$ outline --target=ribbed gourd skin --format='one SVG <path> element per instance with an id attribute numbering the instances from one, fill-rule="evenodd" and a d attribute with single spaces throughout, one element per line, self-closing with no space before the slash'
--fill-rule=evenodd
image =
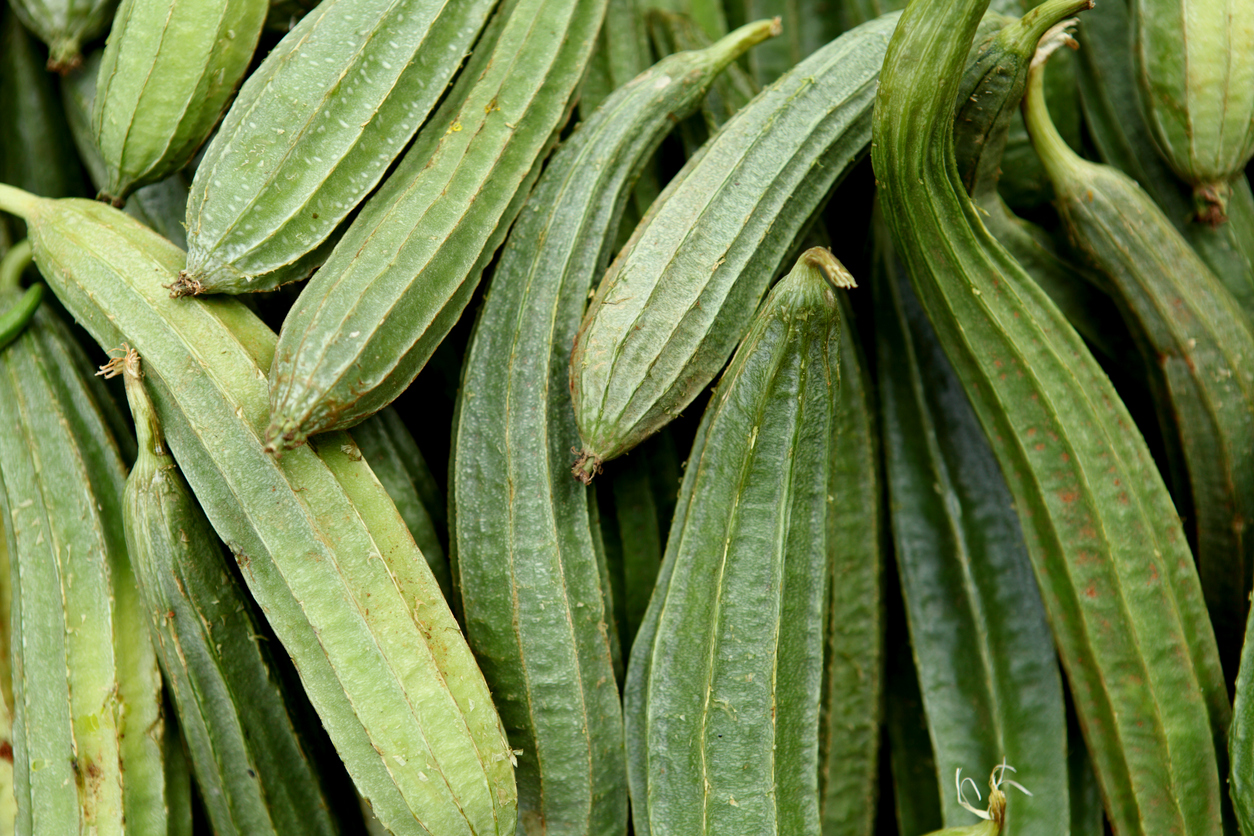
<path id="1" fill-rule="evenodd" d="M 554 155 L 516 223 L 498 265 L 467 356 L 459 398 L 452 472 L 456 569 L 469 640 L 483 668 L 517 757 L 521 832 L 532 834 L 625 834 L 627 824 L 627 789 L 618 683 L 622 669 L 594 495 L 569 473 L 569 449 L 576 436 L 567 384 L 567 357 L 593 278 L 604 266 L 633 178 L 674 124 L 697 106 L 717 74 L 744 51 L 773 32 L 773 23 L 765 21 L 741 29 L 707 50 L 671 55 L 612 94 Z"/>
<path id="2" fill-rule="evenodd" d="M 88 54 L 81 66 L 66 76 L 60 85 L 62 104 L 79 158 L 97 190 L 105 188 L 108 175 L 102 154 L 96 144 L 91 124 L 97 76 L 103 55 L 102 49 Z M 183 224 L 188 196 L 188 187 L 183 174 L 178 172 L 158 182 L 138 188 L 126 201 L 125 212 L 156 231 L 181 248 L 186 249 L 186 234 Z"/>
<path id="3" fill-rule="evenodd" d="M 392 503 L 347 435 L 328 436 L 318 448 L 294 451 L 278 461 L 261 449 L 261 430 L 267 417 L 266 368 L 273 358 L 275 336 L 238 301 L 170 299 L 165 287 L 184 265 L 183 253 L 126 215 L 94 200 L 44 201 L 0 185 L 0 203 L 23 214 L 31 231 L 38 265 L 61 299 L 102 345 L 118 346 L 125 340 L 145 358 L 148 386 L 172 452 L 219 536 L 228 544 L 252 593 L 300 673 L 302 684 L 355 784 L 380 820 L 396 834 L 513 834 L 516 820 L 513 771 L 505 737 L 485 684 L 431 573 Z"/>
<path id="4" fill-rule="evenodd" d="M 875 833 L 884 696 L 884 602 L 883 597 L 885 507 L 883 500 L 883 479 L 873 382 L 851 318 L 847 296 L 838 297 L 841 309 L 840 386 L 833 426 L 832 484 L 836 490 L 829 547 L 832 556 L 829 612 L 825 628 L 825 664 L 819 740 L 819 813 L 822 836 L 870 836 Z"/>
<path id="5" fill-rule="evenodd" d="M 303 17 L 245 82 L 198 166 L 187 209 L 188 259 L 176 292 L 235 293 L 266 290 L 305 277 L 313 267 L 307 258 L 382 179 L 389 166 L 422 125 L 483 28 L 496 0 L 327 0 Z"/>
<path id="6" fill-rule="evenodd" d="M 142 381 L 142 362 L 123 359 L 126 389 L 138 437 L 138 453 L 126 483 L 123 516 L 127 545 L 137 578 L 148 628 L 175 703 L 205 811 L 217 834 L 256 835 L 298 833 L 332 836 L 338 832 L 313 763 L 299 741 L 276 670 L 255 620 L 253 606 L 227 568 L 226 554 L 169 453 Z"/>
<path id="7" fill-rule="evenodd" d="M 445 102 L 419 134 L 396 169 L 362 209 L 328 259 L 307 284 L 284 321 L 271 377 L 271 420 L 265 434 L 271 450 L 295 447 L 311 434 L 354 425 L 393 401 L 413 380 L 464 310 L 483 270 L 498 247 L 540 172 L 536 163 L 545 156 L 570 111 L 571 99 L 581 80 L 605 12 L 606 0 L 509 0 L 498 9 Z"/>
<path id="8" fill-rule="evenodd" d="M 135 188 L 163 179 L 187 164 L 206 139 L 246 71 L 259 38 L 268 8 L 268 0 L 121 0 L 99 70 L 94 101 L 92 127 L 106 166 L 107 181 L 99 196 L 120 206 Z"/>
<path id="9" fill-rule="evenodd" d="M 960 806 L 952 787 L 955 768 L 1008 761 L 1035 797 L 1018 799 L 1007 815 L 1014 834 L 1052 836 L 1066 833 L 1059 820 L 1069 810 L 1066 718 L 1056 652 L 1012 500 L 988 443 L 955 374 L 884 238 L 888 230 L 876 223 L 879 274 L 875 285 L 878 384 L 893 542 L 927 725 L 935 754 L 935 780 L 946 824 L 957 827 L 971 822 L 971 814 Z"/>
<path id="10" fill-rule="evenodd" d="M 102 34 L 109 28 L 118 0 L 13 0 L 8 6 L 29 30 L 39 36 L 49 47 L 48 69 L 64 74 L 76 68 L 82 61 L 81 48 L 85 43 Z"/>
<path id="11" fill-rule="evenodd" d="M 831 574 L 832 444 L 839 377 L 839 314 L 834 291 L 816 264 L 806 263 L 813 250 L 771 292 L 708 405 L 689 459 L 656 590 L 633 648 L 623 696 L 635 833 L 656 836 L 671 834 L 817 833 L 819 829 L 819 721 L 825 646 L 824 617 Z"/>
<path id="12" fill-rule="evenodd" d="M 885 61 L 876 109 L 872 158 L 887 221 L 921 301 L 993 447 L 1023 523 L 1025 538 L 1113 829 L 1120 833 L 1218 833 L 1221 828 L 1219 761 L 1231 711 L 1195 567 L 1168 493 L 1128 412 L 1081 341 L 1050 302 L 984 228 L 958 177 L 953 155 L 953 119 L 957 74 L 987 0 L 947 0 L 906 9 Z"/>
<path id="13" fill-rule="evenodd" d="M 1151 133 L 1160 153 L 1179 177 L 1194 186 L 1198 214 L 1217 224 L 1225 218 L 1229 180 L 1242 171 L 1254 151 L 1254 3 L 1249 0 L 1133 0 L 1130 4 L 1133 27 L 1132 39 L 1139 96 Z"/>
<path id="14" fill-rule="evenodd" d="M 1183 460 L 1182 488 L 1192 495 L 1198 570 L 1219 646 L 1234 650 L 1222 660 L 1230 681 L 1234 676 L 1249 603 L 1246 589 L 1254 579 L 1254 532 L 1247 532 L 1248 521 L 1254 519 L 1254 327 L 1233 297 L 1136 182 L 1113 167 L 1084 161 L 1055 139 L 1044 100 L 1035 84 L 1029 86 L 1027 109 L 1034 138 L 1058 196 L 1055 204 L 1070 239 L 1107 277 L 1149 371 L 1149 382 L 1166 442 Z"/>
<path id="15" fill-rule="evenodd" d="M 734 116 L 671 182 L 604 276 L 584 319 L 571 360 L 570 382 L 587 475 L 595 472 L 595 464 L 618 456 L 671 420 L 715 377 L 747 330 L 755 308 L 798 237 L 833 186 L 866 151 L 870 138 L 870 115 L 880 63 L 897 17 L 880 18 L 842 36 L 792 70 Z"/>
<path id="16" fill-rule="evenodd" d="M 12 581 L 14 716 L 13 754 L 18 835 L 91 832 L 148 834 L 189 833 L 190 822 L 169 819 L 161 715 L 161 681 L 154 651 L 144 632 L 142 611 L 120 524 L 125 465 L 106 416 L 112 407 L 70 334 L 46 305 L 0 356 L 0 503 L 4 512 Z M 16 294 L 6 290 L 0 301 L 7 308 Z"/>

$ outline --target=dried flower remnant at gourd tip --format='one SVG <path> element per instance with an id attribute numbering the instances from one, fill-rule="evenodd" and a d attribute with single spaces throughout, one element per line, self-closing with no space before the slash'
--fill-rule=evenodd
<path id="1" fill-rule="evenodd" d="M 970 826 L 947 828 L 928 834 L 928 836 L 997 836 L 1004 830 L 1006 811 L 1006 797 L 1001 787 L 1005 785 L 1013 786 L 1027 795 L 1032 796 L 1031 792 L 1015 781 L 1006 777 L 1006 771 L 1015 772 L 1014 768 L 1008 765 L 1003 757 L 1003 762 L 993 768 L 989 779 L 990 794 L 987 810 L 980 810 L 965 799 L 963 789 L 965 783 L 970 783 L 979 800 L 981 796 L 974 780 L 970 778 L 961 779 L 961 767 L 956 769 L 955 780 L 959 805 L 983 819 L 982 823 Z"/>

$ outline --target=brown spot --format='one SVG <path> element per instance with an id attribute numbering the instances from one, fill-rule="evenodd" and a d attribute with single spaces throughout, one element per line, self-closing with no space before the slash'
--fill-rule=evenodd
<path id="1" fill-rule="evenodd" d="M 1127 492 L 1121 492 L 1118 497 L 1119 502 L 1124 505 L 1129 505 L 1130 501 Z"/>
<path id="2" fill-rule="evenodd" d="M 1147 586 L 1152 586 L 1158 581 L 1159 575 L 1156 565 L 1152 564 L 1150 566 L 1150 577 L 1147 581 Z"/>
<path id="3" fill-rule="evenodd" d="M 1036 444 L 1034 449 L 1039 452 L 1039 451 L 1043 451 L 1047 446 L 1043 443 Z"/>
<path id="4" fill-rule="evenodd" d="M 1037 429 L 1031 426 L 1026 432 L 1027 437 L 1033 437 L 1037 434 Z"/>
<path id="5" fill-rule="evenodd" d="M 1086 596 L 1091 599 L 1095 599 L 1098 595 L 1097 591 L 1094 584 L 1090 584 L 1085 591 Z"/>
<path id="6" fill-rule="evenodd" d="M 9 740 L 0 741 L 0 757 L 11 764 L 13 763 L 13 751 L 11 743 Z"/>
<path id="7" fill-rule="evenodd" d="M 1077 490 L 1065 490 L 1058 492 L 1058 497 L 1062 502 L 1070 504 L 1078 499 L 1080 495 Z"/>
<path id="8" fill-rule="evenodd" d="M 1061 458 L 1064 463 L 1070 462 L 1070 455 L 1066 452 L 1061 453 Z"/>

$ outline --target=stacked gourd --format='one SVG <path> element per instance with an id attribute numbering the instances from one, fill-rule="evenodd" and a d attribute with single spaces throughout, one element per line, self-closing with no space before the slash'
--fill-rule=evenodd
<path id="1" fill-rule="evenodd" d="M 0 833 L 809 834 L 1254 834 L 1254 536 L 1254 197 L 1244 170 L 1254 152 L 1254 2 L 1030 0 L 771 2 L 767 0 L 324 0 L 315 6 L 245 0 L 12 1 L 0 20 L 0 422 Z"/>

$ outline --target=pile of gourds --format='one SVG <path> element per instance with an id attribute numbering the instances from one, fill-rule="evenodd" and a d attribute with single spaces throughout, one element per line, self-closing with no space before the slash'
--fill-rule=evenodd
<path id="1" fill-rule="evenodd" d="M 9 0 L 0 23 L 0 834 L 727 834 L 1066 836 L 1254 835 L 1254 639 L 1245 633 L 1254 578 L 1254 198 L 1244 169 L 1254 151 L 1254 0 L 948 0 L 282 0 Z"/>

